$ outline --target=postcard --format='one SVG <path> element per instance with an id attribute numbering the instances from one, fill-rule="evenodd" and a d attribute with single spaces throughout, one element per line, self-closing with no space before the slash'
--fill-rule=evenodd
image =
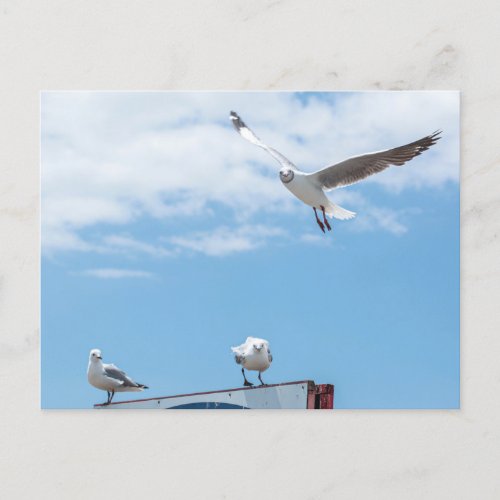
<path id="1" fill-rule="evenodd" d="M 42 273 L 41 384 L 43 408 L 136 409 L 417 409 L 460 407 L 460 286 L 459 91 L 284 92 L 182 92 L 46 91 L 41 94 L 41 265 Z"/>

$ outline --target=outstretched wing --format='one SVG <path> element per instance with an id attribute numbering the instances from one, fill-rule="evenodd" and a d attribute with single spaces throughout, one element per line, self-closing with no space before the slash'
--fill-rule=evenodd
<path id="1" fill-rule="evenodd" d="M 244 138 L 253 144 L 257 145 L 265 150 L 284 167 L 290 168 L 294 170 L 299 170 L 296 166 L 280 153 L 279 152 L 263 143 L 254 133 L 241 119 L 238 114 L 231 110 L 230 114 L 230 118 L 233 125 L 239 134 Z"/>
<path id="2" fill-rule="evenodd" d="M 105 364 L 104 367 L 105 375 L 111 378 L 122 382 L 122 387 L 141 387 L 142 385 L 135 382 L 129 377 L 121 370 L 113 364 Z"/>
<path id="3" fill-rule="evenodd" d="M 344 161 L 308 175 L 311 179 L 324 189 L 328 190 L 349 185 L 362 180 L 369 176 L 382 171 L 392 165 L 400 166 L 427 150 L 440 139 L 441 131 L 437 131 L 421 139 L 403 146 L 378 152 L 370 153 L 350 158 Z"/>

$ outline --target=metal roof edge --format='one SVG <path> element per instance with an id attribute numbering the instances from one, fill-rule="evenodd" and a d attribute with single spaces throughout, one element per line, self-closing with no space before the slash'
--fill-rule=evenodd
<path id="1" fill-rule="evenodd" d="M 311 384 L 316 387 L 315 381 L 310 380 L 300 380 L 302 381 L 297 381 L 274 384 L 270 384 L 247 387 L 241 387 L 221 390 L 201 392 L 190 393 L 167 396 L 155 397 L 123 401 L 113 402 L 108 405 L 103 403 L 95 404 L 93 408 L 116 406 L 123 404 L 167 399 L 212 394 L 228 392 L 245 391 L 250 391 L 275 387 L 299 384 Z"/>

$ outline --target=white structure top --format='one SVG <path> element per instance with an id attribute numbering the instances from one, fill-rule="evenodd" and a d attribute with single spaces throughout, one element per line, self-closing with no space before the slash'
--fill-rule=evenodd
<path id="1" fill-rule="evenodd" d="M 104 409 L 333 409 L 333 385 L 327 384 L 317 385 L 312 381 L 301 381 L 224 390 L 189 394 L 115 402 L 108 405 L 102 404 L 96 404 L 93 408 Z"/>

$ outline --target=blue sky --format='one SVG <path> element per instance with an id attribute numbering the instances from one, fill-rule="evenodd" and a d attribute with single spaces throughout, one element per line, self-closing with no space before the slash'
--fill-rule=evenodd
<path id="1" fill-rule="evenodd" d="M 105 362 L 113 362 L 150 388 L 144 395 L 150 397 L 241 386 L 242 377 L 229 349 L 250 335 L 269 339 L 274 358 L 273 366 L 262 376 L 269 383 L 307 379 L 334 384 L 336 408 L 456 408 L 459 402 L 459 94 L 454 92 L 275 93 L 49 92 L 42 95 L 42 408 L 90 408 L 107 395 L 88 385 L 86 374 L 89 349 L 101 348 Z M 277 164 L 269 155 L 239 137 L 227 119 L 230 109 L 237 110 L 257 135 L 307 172 L 357 154 L 402 145 L 442 127 L 443 139 L 432 148 L 403 167 L 393 167 L 363 182 L 328 194 L 333 200 L 359 215 L 351 221 L 333 221 L 333 233 L 323 235 L 315 223 L 313 210 L 297 200 L 280 184 Z M 128 399 L 131 394 L 118 394 L 115 400 Z"/>

